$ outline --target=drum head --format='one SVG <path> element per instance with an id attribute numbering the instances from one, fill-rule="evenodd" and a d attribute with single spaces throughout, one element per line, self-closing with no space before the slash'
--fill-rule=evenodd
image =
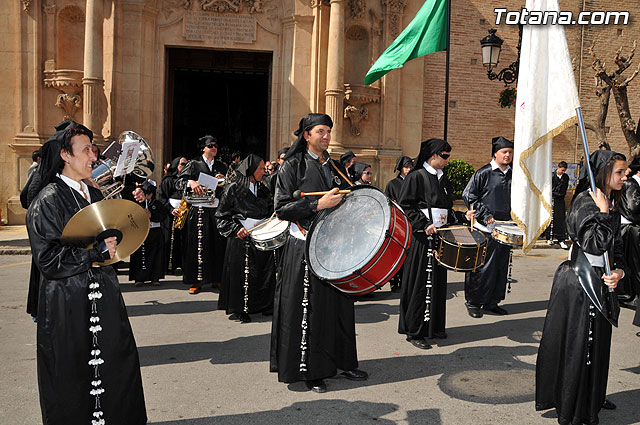
<path id="1" fill-rule="evenodd" d="M 391 215 L 391 210 L 388 199 L 381 191 L 375 188 L 361 186 L 345 196 L 343 202 L 335 208 L 322 211 L 317 217 L 307 237 L 307 256 L 311 270 L 321 279 L 332 280 L 343 278 L 364 267 L 374 256 L 379 250 L 384 242 L 390 225 Z"/>
<path id="2" fill-rule="evenodd" d="M 272 239 L 278 236 L 288 229 L 289 221 L 283 221 L 279 219 L 274 217 L 269 223 L 251 232 L 251 239 L 258 241 L 263 241 Z"/>
<path id="3" fill-rule="evenodd" d="M 482 232 L 474 229 L 464 228 L 459 227 L 455 229 L 440 229 L 438 233 L 443 239 L 449 242 L 454 245 L 458 244 L 463 245 L 478 245 L 484 243 L 487 239 Z"/>
<path id="4" fill-rule="evenodd" d="M 502 234 L 516 236 L 516 237 L 520 236 L 524 237 L 524 233 L 522 230 L 517 224 L 513 223 L 502 223 L 495 226 L 495 230 Z"/>

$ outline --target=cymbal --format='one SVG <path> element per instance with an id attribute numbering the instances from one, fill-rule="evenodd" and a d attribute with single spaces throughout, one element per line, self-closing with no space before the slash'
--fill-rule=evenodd
<path id="1" fill-rule="evenodd" d="M 76 213 L 69 221 L 63 231 L 61 238 L 62 244 L 90 249 L 93 248 L 97 236 L 104 232 L 107 236 L 121 234 L 121 239 L 117 246 L 115 255 L 107 261 L 93 264 L 102 266 L 111 264 L 124 259 L 136 251 L 142 244 L 146 238 L 150 228 L 150 221 L 146 210 L 136 203 L 126 199 L 106 199 L 89 205 Z"/>

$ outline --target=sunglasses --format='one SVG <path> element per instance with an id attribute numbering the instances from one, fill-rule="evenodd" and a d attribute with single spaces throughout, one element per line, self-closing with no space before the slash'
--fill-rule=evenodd
<path id="1" fill-rule="evenodd" d="M 213 143 L 205 145 L 205 147 L 211 149 L 216 148 L 219 146 L 217 145 L 218 144 Z"/>
<path id="2" fill-rule="evenodd" d="M 442 152 L 437 154 L 443 159 L 448 159 L 450 156 L 450 154 Z"/>
<path id="3" fill-rule="evenodd" d="M 188 164 L 185 162 L 180 162 L 179 165 L 181 166 L 185 166 Z"/>
<path id="4" fill-rule="evenodd" d="M 365 171 L 361 174 L 371 175 L 374 173 L 371 171 Z"/>

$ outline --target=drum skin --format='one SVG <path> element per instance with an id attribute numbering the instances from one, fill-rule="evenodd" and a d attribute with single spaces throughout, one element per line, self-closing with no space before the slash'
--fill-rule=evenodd
<path id="1" fill-rule="evenodd" d="M 522 230 L 514 224 L 507 223 L 503 225 L 498 225 L 493 229 L 491 237 L 501 244 L 517 248 L 522 247 L 523 243 L 524 236 Z"/>
<path id="2" fill-rule="evenodd" d="M 397 205 L 385 197 L 385 212 L 390 218 L 389 223 L 384 230 L 384 239 L 381 245 L 366 262 L 363 266 L 343 273 L 343 276 L 328 278 L 314 268 L 314 259 L 307 260 L 311 270 L 318 278 L 331 284 L 344 293 L 355 295 L 363 295 L 380 288 L 394 276 L 402 265 L 406 257 L 406 253 L 411 241 L 411 226 L 407 217 Z M 306 251 L 307 259 L 311 258 L 309 244 L 314 242 L 314 231 L 317 231 L 317 224 L 333 212 L 329 210 L 326 214 L 319 214 L 307 235 L 307 246 Z M 366 231 L 360 223 L 354 221 L 353 226 L 354 232 Z M 379 189 L 368 186 L 359 186 L 353 190 L 361 188 L 378 191 L 384 197 L 383 193 Z M 321 235 L 326 238 L 330 235 Z"/>
<path id="3" fill-rule="evenodd" d="M 289 232 L 289 222 L 280 220 L 276 218 L 274 218 L 265 226 L 252 232 L 250 236 L 252 242 L 257 249 L 261 251 L 272 251 L 284 245 L 287 240 Z M 270 225 L 272 221 L 274 224 Z"/>

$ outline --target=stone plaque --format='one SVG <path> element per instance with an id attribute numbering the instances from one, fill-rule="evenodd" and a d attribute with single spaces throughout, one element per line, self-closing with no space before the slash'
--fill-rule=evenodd
<path id="1" fill-rule="evenodd" d="M 186 11 L 183 20 L 183 37 L 188 40 L 208 41 L 226 44 L 234 43 L 253 43 L 256 38 L 256 18 L 250 15 L 245 15 L 217 14 L 198 11 Z"/>

